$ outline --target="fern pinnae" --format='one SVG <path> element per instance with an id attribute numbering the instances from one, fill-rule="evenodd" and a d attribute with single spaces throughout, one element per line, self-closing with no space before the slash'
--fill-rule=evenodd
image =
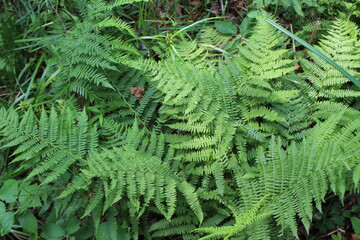
<path id="1" fill-rule="evenodd" d="M 98 23 L 96 26 L 101 29 L 101 28 L 112 27 L 119 29 L 121 31 L 126 31 L 131 35 L 135 37 L 136 37 L 136 35 L 135 33 L 128 23 L 119 18 L 113 17 L 113 16 L 105 19 Z"/>
<path id="2" fill-rule="evenodd" d="M 40 120 L 36 120 L 31 108 L 21 122 L 6 126 L 4 134 L 11 136 L 11 132 L 5 132 L 13 128 L 12 132 L 22 133 L 17 135 L 17 148 L 14 152 L 15 157 L 13 162 L 24 161 L 29 161 L 33 164 L 37 164 L 40 159 L 43 160 L 31 171 L 26 179 L 49 172 L 49 174 L 45 174 L 46 177 L 41 184 L 45 184 L 53 181 L 67 171 L 69 167 L 77 161 L 86 162 L 84 158 L 87 147 L 87 136 L 88 132 L 87 123 L 87 117 L 84 111 L 79 115 L 77 126 L 79 126 L 78 131 L 75 131 L 74 126 L 73 112 L 67 109 L 58 117 L 56 112 L 53 107 L 49 117 L 42 109 Z M 33 127 L 23 128 L 25 121 Z M 11 109 L 8 111 L 10 115 L 18 115 Z M 96 147 L 96 142 L 92 140 L 93 147 Z M 26 138 L 21 136 L 27 136 Z M 14 140 L 12 143 L 15 144 Z"/>
<path id="3" fill-rule="evenodd" d="M 103 191 L 102 190 L 102 183 L 103 182 L 99 181 L 95 184 L 93 191 L 95 192 L 93 193 L 92 193 L 88 204 L 82 217 L 80 218 L 83 218 L 89 214 L 97 207 L 99 207 L 101 201 L 104 195 Z"/>
<path id="4" fill-rule="evenodd" d="M 322 189 L 321 193 L 316 190 L 316 192 L 321 195 L 316 196 L 317 206 L 321 203 L 319 201 L 323 199 L 323 197 L 319 198 L 321 196 L 325 196 L 326 190 L 327 181 L 323 181 L 326 179 L 325 171 L 328 172 L 331 182 L 338 181 L 332 177 L 333 175 L 330 165 L 334 164 L 335 166 L 339 166 L 343 160 L 342 154 L 340 154 L 338 158 L 335 159 L 333 156 L 336 151 L 336 145 L 333 143 L 327 143 L 323 145 L 321 151 L 323 152 L 322 156 L 323 161 L 319 161 L 317 164 L 316 170 L 310 173 L 309 177 L 318 184 L 322 182 L 320 189 Z M 312 214 L 310 208 L 312 199 L 311 195 L 307 195 L 308 193 L 311 194 L 311 191 L 315 191 L 307 188 L 303 189 L 299 188 L 295 188 L 294 191 L 297 192 L 303 192 L 297 196 L 302 199 L 303 199 L 304 209 L 300 211 L 303 220 L 306 227 L 308 228 L 309 224 L 309 220 L 306 219 L 311 219 Z M 314 157 L 319 155 L 309 156 L 305 156 L 307 155 L 303 156 L 305 161 L 301 162 L 303 163 L 307 162 L 308 167 L 304 167 L 300 168 L 305 170 L 304 173 L 311 171 L 315 166 L 312 162 L 319 158 Z M 309 153 L 316 153 L 318 145 L 314 142 L 312 145 L 313 149 Z M 295 175 L 300 176 L 304 174 L 300 172 Z M 301 184 L 305 179 L 299 179 Z M 307 147 L 307 143 L 302 149 L 304 150 Z M 342 194 L 333 188 L 333 191 Z M 303 198 L 304 196 L 308 196 L 308 198 Z M 293 224 L 292 230 L 295 229 Z M 296 187 L 301 185 L 293 185 Z M 353 153 L 348 154 L 355 154 L 355 152 L 351 152 Z M 323 179 L 320 181 L 317 179 Z M 307 181 L 306 179 L 306 184 L 308 184 Z M 303 214 L 306 212 L 306 215 Z"/>

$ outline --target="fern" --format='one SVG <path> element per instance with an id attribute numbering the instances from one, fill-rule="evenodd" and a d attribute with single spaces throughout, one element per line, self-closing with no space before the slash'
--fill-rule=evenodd
<path id="1" fill-rule="evenodd" d="M 33 179 L 36 175 L 43 184 L 54 182 L 68 171 L 71 166 L 79 167 L 79 173 L 75 175 L 70 184 L 58 198 L 64 198 L 71 194 L 89 189 L 92 193 L 84 212 L 83 218 L 101 207 L 103 212 L 122 199 L 128 199 L 127 204 L 129 208 L 131 217 L 136 218 L 140 217 L 154 201 L 158 210 L 168 220 L 174 214 L 179 191 L 181 193 L 190 207 L 201 223 L 203 219 L 203 212 L 195 189 L 192 185 L 181 179 L 176 170 L 171 170 L 172 168 L 167 161 L 161 160 L 171 158 L 171 154 L 165 156 L 164 145 L 164 136 L 152 134 L 148 140 L 146 132 L 135 127 L 125 135 L 122 147 L 111 150 L 103 150 L 103 153 L 99 153 L 98 145 L 97 130 L 90 127 L 85 111 L 76 114 L 69 108 L 65 108 L 59 114 L 53 107 L 49 116 L 43 108 L 38 121 L 30 108 L 20 121 L 19 116 L 13 109 L 7 111 L 2 108 L 0 117 L 1 121 L 1 133 L 3 137 L 4 148 L 16 147 L 14 154 L 14 163 L 21 161 L 21 168 L 33 168 L 26 179 Z M 99 203 L 105 198 L 104 204 Z"/>
<path id="2" fill-rule="evenodd" d="M 162 214 L 168 219 L 170 219 L 175 209 L 177 195 L 176 188 L 183 193 L 188 200 L 190 206 L 202 221 L 202 212 L 196 196 L 191 186 L 181 181 L 175 173 L 171 173 L 168 166 L 155 157 L 150 157 L 147 155 L 125 147 L 124 149 L 116 149 L 100 154 L 93 155 L 88 161 L 89 170 L 82 170 L 86 178 L 90 180 L 96 177 L 100 178 L 102 183 L 95 186 L 94 190 L 97 194 L 105 192 L 105 199 L 103 211 L 105 211 L 112 205 L 122 199 L 124 194 L 129 201 L 131 215 L 139 218 L 153 199 L 157 207 Z M 86 210 L 85 215 L 89 213 L 96 207 L 103 197 L 102 195 L 94 195 L 94 200 L 90 202 Z M 77 185 L 75 181 L 71 188 L 81 189 L 82 187 Z M 65 197 L 67 193 L 71 193 L 73 191 L 68 189 L 66 194 L 60 196 Z M 144 198 L 143 203 L 140 199 Z M 133 163 L 130 166 L 129 162 Z"/>
<path id="3" fill-rule="evenodd" d="M 13 162 L 22 162 L 19 168 L 19 172 L 23 168 L 33 168 L 26 179 L 30 179 L 36 176 L 41 176 L 41 180 L 42 184 L 52 182 L 58 178 L 68 170 L 72 165 L 79 164 L 83 164 L 87 155 L 97 150 L 98 145 L 96 128 L 89 126 L 87 115 L 84 111 L 76 114 L 69 109 L 64 109 L 60 116 L 53 107 L 49 116 L 43 108 L 38 122 L 36 119 L 34 113 L 30 108 L 19 121 L 19 114 L 12 109 L 7 110 L 1 109 L 1 116 L 0 114 L 1 123 L 0 127 L 2 136 L 5 136 L 1 141 L 5 148 L 16 147 L 13 153 L 14 158 Z"/>
<path id="4" fill-rule="evenodd" d="M 66 33 L 62 33 L 54 29 L 53 34 L 42 41 L 42 45 L 48 47 L 52 55 L 52 59 L 49 61 L 53 71 L 59 70 L 53 86 L 61 96 L 69 92 L 74 92 L 91 101 L 98 100 L 102 97 L 95 94 L 95 90 L 102 89 L 113 89 L 113 82 L 117 74 L 122 71 L 125 67 L 120 64 L 125 64 L 131 57 L 140 55 L 137 49 L 132 45 L 124 41 L 128 38 L 135 38 L 136 34 L 130 25 L 125 21 L 119 18 L 112 16 L 112 9 L 117 6 L 131 3 L 136 1 L 118 1 L 111 4 L 106 4 L 102 1 L 95 1 L 88 7 L 81 2 L 77 2 L 79 9 L 83 13 L 82 20 L 70 26 Z M 113 31 L 109 31 L 110 28 L 115 29 L 118 34 L 114 34 Z"/>
<path id="5" fill-rule="evenodd" d="M 150 131 L 153 125 L 154 130 L 162 127 L 162 125 L 159 121 L 157 110 L 161 101 L 162 96 L 152 84 L 149 84 L 150 79 L 139 70 L 125 68 L 119 75 L 113 85 L 115 91 L 101 91 L 101 95 L 104 100 L 97 105 L 97 108 L 102 110 L 102 114 L 107 116 L 107 118 L 117 122 L 126 126 L 130 126 L 133 124 L 133 120 L 135 119 Z"/>
<path id="6" fill-rule="evenodd" d="M 208 71 L 195 68 L 188 64 L 174 64 L 171 62 L 164 62 L 160 64 L 162 70 L 158 71 L 159 67 L 156 65 L 151 66 L 153 70 L 152 74 L 156 76 L 155 80 L 158 88 L 164 95 L 163 105 L 160 109 L 160 116 L 163 120 L 163 124 L 169 127 L 169 131 L 179 134 L 167 136 L 170 146 L 177 154 L 176 164 L 181 164 L 188 163 L 185 167 L 184 171 L 193 174 L 201 176 L 205 174 L 204 167 L 205 163 L 208 170 L 208 174 L 214 173 L 213 169 L 218 165 L 217 170 L 224 169 L 226 165 L 228 151 L 232 148 L 235 131 L 236 122 L 231 120 L 218 101 L 210 95 L 206 94 L 206 90 L 202 87 L 201 82 L 214 77 Z M 217 188 L 222 193 L 223 181 L 217 181 Z M 188 131 L 194 133 L 190 135 L 180 133 Z M 183 71 L 184 67 L 188 70 Z"/>
<path id="7" fill-rule="evenodd" d="M 233 214 L 235 215 L 236 223 L 234 226 L 215 227 L 201 228 L 196 229 L 196 232 L 209 233 L 211 234 L 207 236 L 200 239 L 204 240 L 207 239 L 224 237 L 224 239 L 230 239 L 232 236 L 237 235 L 243 231 L 247 227 L 270 216 L 273 213 L 265 213 L 259 214 L 261 208 L 265 201 L 267 196 L 265 196 L 249 210 L 241 215 L 239 216 L 233 209 Z"/>
<path id="8" fill-rule="evenodd" d="M 339 19 L 334 21 L 327 35 L 320 40 L 319 48 L 326 54 L 341 66 L 345 68 L 348 72 L 354 75 L 358 75 L 357 70 L 359 67 L 359 59 L 356 53 L 357 48 L 356 45 L 358 41 L 357 37 L 358 31 L 357 27 L 355 24 L 345 20 Z M 339 101 L 336 99 L 353 98 L 359 96 L 359 92 L 355 90 L 347 88 L 346 85 L 349 81 L 346 77 L 319 58 L 312 53 L 308 53 L 312 60 L 310 61 L 304 59 L 300 61 L 305 71 L 305 75 L 311 82 L 314 89 L 317 93 L 315 98 L 326 99 L 330 99 L 333 101 Z"/>
<path id="9" fill-rule="evenodd" d="M 310 43 L 314 43 L 318 42 L 319 38 L 325 34 L 326 34 L 326 30 L 328 29 L 331 24 L 331 21 L 321 20 L 322 21 L 318 20 L 319 21 L 311 22 L 301 27 L 301 30 L 297 32 L 297 35 L 303 39 L 308 40 Z M 312 40 L 312 42 L 309 41 Z"/>
<path id="10" fill-rule="evenodd" d="M 237 181 L 238 187 L 243 199 L 242 205 L 249 208 L 249 202 L 245 199 L 259 199 L 269 194 L 271 200 L 266 204 L 268 211 L 272 212 L 277 223 L 284 228 L 289 228 L 296 237 L 297 233 L 297 224 L 294 217 L 297 213 L 308 232 L 312 216 L 313 200 L 317 208 L 321 211 L 321 204 L 330 187 L 331 191 L 343 198 L 347 182 L 346 175 L 349 169 L 359 164 L 359 150 L 357 146 L 359 138 L 358 129 L 359 121 L 354 121 L 347 127 L 336 133 L 335 130 L 342 115 L 333 117 L 312 130 L 311 134 L 297 146 L 294 142 L 285 150 L 283 150 L 279 139 L 272 138 L 269 148 L 266 151 L 260 147 L 257 158 L 259 166 L 254 173 L 254 177 L 246 178 L 245 175 L 237 175 Z M 248 191 L 242 192 L 245 187 L 251 185 L 256 190 L 251 192 Z"/>
<path id="11" fill-rule="evenodd" d="M 236 47 L 240 41 L 241 35 L 237 35 L 236 37 L 232 37 L 231 35 L 224 35 L 212 28 L 205 28 L 200 31 L 197 37 L 199 44 L 199 46 L 201 46 L 208 51 L 212 53 L 212 57 L 220 54 L 221 53 L 225 53 L 220 50 L 223 50 L 228 53 L 235 53 L 236 51 Z M 216 55 L 213 51 L 210 50 L 218 50 Z"/>
<path id="12" fill-rule="evenodd" d="M 285 85 L 284 77 L 288 74 L 294 71 L 294 67 L 292 66 L 293 60 L 286 58 L 288 50 L 284 49 L 285 39 L 282 37 L 265 22 L 263 20 L 259 20 L 255 28 L 252 36 L 244 42 L 245 46 L 239 47 L 239 54 L 234 60 L 236 67 L 231 68 L 231 72 L 234 76 L 238 70 L 242 75 L 241 77 L 237 77 L 240 81 L 235 92 L 240 98 L 239 106 L 241 113 L 241 119 L 254 128 L 263 132 L 272 132 L 277 131 L 273 123 L 276 122 L 283 122 L 287 121 L 274 110 L 273 104 L 284 104 L 297 94 L 297 90 Z M 258 119 L 261 118 L 263 123 L 259 124 Z"/>
<path id="13" fill-rule="evenodd" d="M 181 179 L 178 172 L 169 164 L 172 154 L 164 152 L 164 136 L 152 134 L 150 138 L 147 137 L 146 131 L 138 129 L 135 125 L 124 137 L 123 143 L 121 147 L 109 150 L 103 149 L 103 153 L 94 153 L 88 158 L 86 163 L 79 174 L 74 178 L 71 184 L 58 198 L 64 198 L 77 191 L 90 188 L 93 193 L 85 210 L 83 217 L 99 208 L 105 213 L 110 207 L 121 201 L 124 205 L 123 211 L 129 211 L 130 219 L 138 219 L 148 212 L 151 206 L 156 207 L 156 211 L 164 216 L 167 221 L 171 219 L 175 212 L 178 200 L 184 197 L 184 200 L 197 218 L 199 223 L 203 221 L 203 213 L 197 193 L 192 185 Z M 138 222 L 130 221 L 135 235 L 137 234 Z M 177 195 L 181 193 L 182 197 Z"/>
<path id="14" fill-rule="evenodd" d="M 160 57 L 156 61 L 142 59 L 134 40 L 140 40 L 120 8 L 139 0 L 93 1 L 76 0 L 71 3 L 65 2 L 59 13 L 63 23 L 50 28 L 48 36 L 41 41 L 41 45 L 49 56 L 43 76 L 37 82 L 46 93 L 27 102 L 13 103 L 18 109 L 0 109 L 0 147 L 12 154 L 7 157 L 17 169 L 13 174 L 24 177 L 21 187 L 37 181 L 43 192 L 36 205 L 22 206 L 19 194 L 2 208 L 17 209 L 14 215 L 30 212 L 27 208 L 44 204 L 38 216 L 47 216 L 43 230 L 59 225 L 67 236 L 85 240 L 86 236 L 100 238 L 106 233 L 106 238 L 157 239 L 286 239 L 296 237 L 299 223 L 309 232 L 315 206 L 319 211 L 326 195 L 332 192 L 343 199 L 346 191 L 357 190 L 360 178 L 359 115 L 358 92 L 340 75 L 310 52 L 309 59 L 299 60 L 303 69 L 295 68 L 297 55 L 288 50 L 288 40 L 260 18 L 248 38 L 225 36 L 212 29 L 201 30 L 194 39 L 186 40 L 185 35 L 170 35 L 151 49 Z M 355 25 L 338 19 L 320 43 L 320 48 L 354 75 L 358 75 L 358 33 Z M 66 228 L 70 218 L 78 228 L 72 232 Z M 76 7 L 75 13 L 65 10 L 67 5 Z M 312 27 L 307 25 L 302 33 L 306 35 Z M 52 238 L 46 230 L 40 237 Z M 56 98 L 56 106 L 47 105 Z"/>
<path id="15" fill-rule="evenodd" d="M 319 9 L 320 9 L 319 3 L 317 1 L 305 0 L 279 0 L 281 1 L 275 0 L 265 0 L 267 1 L 260 0 L 256 0 L 252 2 L 252 6 L 258 8 L 269 8 L 267 7 L 276 5 L 276 9 L 278 5 L 282 6 L 285 9 L 289 9 L 297 14 L 296 16 L 299 16 L 304 17 L 304 15 L 303 8 L 308 7 L 315 7 Z"/>

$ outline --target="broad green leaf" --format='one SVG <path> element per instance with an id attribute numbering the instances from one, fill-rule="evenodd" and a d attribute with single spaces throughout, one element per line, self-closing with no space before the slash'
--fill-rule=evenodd
<path id="1" fill-rule="evenodd" d="M 252 29 L 251 26 L 251 20 L 248 16 L 247 18 L 245 18 L 242 22 L 240 26 L 240 33 L 242 37 L 245 37 L 249 35 Z"/>
<path id="2" fill-rule="evenodd" d="M 130 240 L 130 235 L 125 230 L 120 228 L 120 226 L 117 228 L 115 228 L 113 223 L 111 222 L 104 222 L 99 225 L 98 230 L 96 236 L 96 240 L 119 240 L 117 239 L 126 240 Z"/>
<path id="3" fill-rule="evenodd" d="M 93 235 L 94 237 L 94 230 L 93 225 L 88 222 L 87 222 L 88 224 L 83 224 L 80 230 L 77 231 L 74 235 L 75 239 L 78 240 L 85 240 L 90 239 Z"/>
<path id="4" fill-rule="evenodd" d="M 18 189 L 19 183 L 17 180 L 9 179 L 11 180 L 6 180 L 3 185 L 0 189 L 0 199 L 8 203 L 14 203 L 18 197 L 19 191 Z"/>
<path id="5" fill-rule="evenodd" d="M 219 21 L 215 23 L 215 27 L 217 30 L 218 31 L 223 34 L 237 34 L 237 29 L 235 25 L 232 22 L 228 21 Z"/>
<path id="6" fill-rule="evenodd" d="M 331 237 L 333 240 L 342 240 L 343 238 L 341 233 L 339 232 L 336 234 L 332 234 Z"/>
<path id="7" fill-rule="evenodd" d="M 116 240 L 111 238 L 112 232 L 111 234 L 110 223 L 108 222 L 104 222 L 99 225 L 96 235 L 96 239 L 99 240 Z"/>
<path id="8" fill-rule="evenodd" d="M 301 3 L 300 4 L 299 0 L 291 0 L 293 6 L 295 11 L 296 11 L 297 14 L 303 17 L 304 17 L 304 14 L 302 10 Z"/>
<path id="9" fill-rule="evenodd" d="M 20 223 L 20 224 L 24 230 L 30 233 L 36 233 L 38 230 L 38 223 L 36 218 L 33 213 L 29 210 L 27 210 L 25 214 L 19 216 L 18 219 Z"/>
<path id="10" fill-rule="evenodd" d="M 66 228 L 66 230 L 65 228 L 67 234 L 72 234 L 76 232 L 80 229 L 80 221 L 74 216 L 73 218 L 68 221 L 67 220 Z"/>
<path id="11" fill-rule="evenodd" d="M 0 202 L 0 236 L 3 236 L 9 233 L 14 223 L 14 216 L 12 212 L 6 212 L 6 207 L 4 203 L 2 202 Z"/>
<path id="12" fill-rule="evenodd" d="M 48 223 L 43 226 L 43 237 L 46 239 L 59 239 L 59 240 L 65 235 L 65 231 L 61 226 L 61 225 L 53 223 Z"/>
<path id="13" fill-rule="evenodd" d="M 19 203 L 24 206 L 29 207 L 37 207 L 42 206 L 40 199 L 39 192 L 39 187 L 35 184 L 31 185 L 23 185 L 21 186 L 21 190 L 19 196 Z"/>
<path id="14" fill-rule="evenodd" d="M 360 218 L 356 217 L 352 217 L 351 220 L 352 226 L 354 230 L 357 237 L 360 238 Z"/>

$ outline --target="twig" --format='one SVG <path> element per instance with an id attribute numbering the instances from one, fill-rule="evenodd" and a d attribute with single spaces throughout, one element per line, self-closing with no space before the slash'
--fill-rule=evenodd
<path id="1" fill-rule="evenodd" d="M 345 233 L 345 230 L 339 227 L 340 228 L 338 228 L 335 230 L 328 233 L 324 235 L 320 236 L 320 238 L 324 238 L 329 236 L 337 232 L 340 232 Z"/>
<path id="2" fill-rule="evenodd" d="M 308 43 L 311 44 L 317 32 L 317 30 L 319 26 L 321 23 L 322 22 L 318 19 L 316 22 L 316 24 L 313 30 L 312 34 Z M 306 48 L 303 55 L 303 58 L 305 58 L 307 53 Z"/>
<path id="3" fill-rule="evenodd" d="M 16 100 L 19 96 L 21 92 L 19 91 L 15 97 Z"/>
<path id="4" fill-rule="evenodd" d="M 67 31 L 67 29 L 62 19 L 59 15 L 57 11 L 54 7 L 52 1 L 49 1 L 51 5 L 51 8 L 55 13 L 59 19 L 65 31 Z"/>
<path id="5" fill-rule="evenodd" d="M 296 48 L 295 41 L 292 37 L 292 44 L 294 53 L 296 53 Z M 295 62 L 295 64 L 294 64 L 296 69 L 299 69 L 300 67 L 299 63 Z M 293 28 L 291 23 L 290 25 L 290 29 L 293 34 Z M 296 60 L 296 57 L 293 58 Z"/>
<path id="6" fill-rule="evenodd" d="M 22 238 L 16 234 L 14 233 L 12 233 L 15 238 L 19 240 L 24 240 L 24 238 Z"/>

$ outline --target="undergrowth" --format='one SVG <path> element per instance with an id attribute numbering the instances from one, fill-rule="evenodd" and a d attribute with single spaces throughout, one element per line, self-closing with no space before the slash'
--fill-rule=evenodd
<path id="1" fill-rule="evenodd" d="M 356 2 L 302 1 L 218 1 L 171 2 L 131 0 L 105 1 L 101 0 L 49 1 L 9 1 L 1 7 L 0 58 L 0 236 L 5 239 L 278 239 L 329 237 L 334 228 L 341 229 L 331 237 L 359 235 L 358 199 L 360 175 L 360 136 L 359 89 L 356 85 L 360 75 L 359 27 L 352 21 L 357 19 Z M 264 20 L 269 19 L 276 21 L 280 18 L 282 22 L 293 21 L 288 27 L 315 46 L 317 51 L 307 50 Z M 304 17 L 315 12 L 322 16 L 338 16 L 330 20 L 315 22 L 310 18 L 293 19 L 285 14 L 285 10 Z M 344 13 L 326 13 L 330 4 Z M 342 213 L 332 212 L 331 207 L 341 208 L 340 203 L 346 203 Z M 229 21 L 234 10 L 243 21 Z M 211 5 L 211 14 L 199 14 Z M 319 52 L 327 56 L 334 65 L 327 62 Z M 336 62 L 346 75 L 333 67 Z M 153 21 L 157 14 L 162 14 L 159 22 Z M 157 6 L 163 13 L 156 12 Z"/>

